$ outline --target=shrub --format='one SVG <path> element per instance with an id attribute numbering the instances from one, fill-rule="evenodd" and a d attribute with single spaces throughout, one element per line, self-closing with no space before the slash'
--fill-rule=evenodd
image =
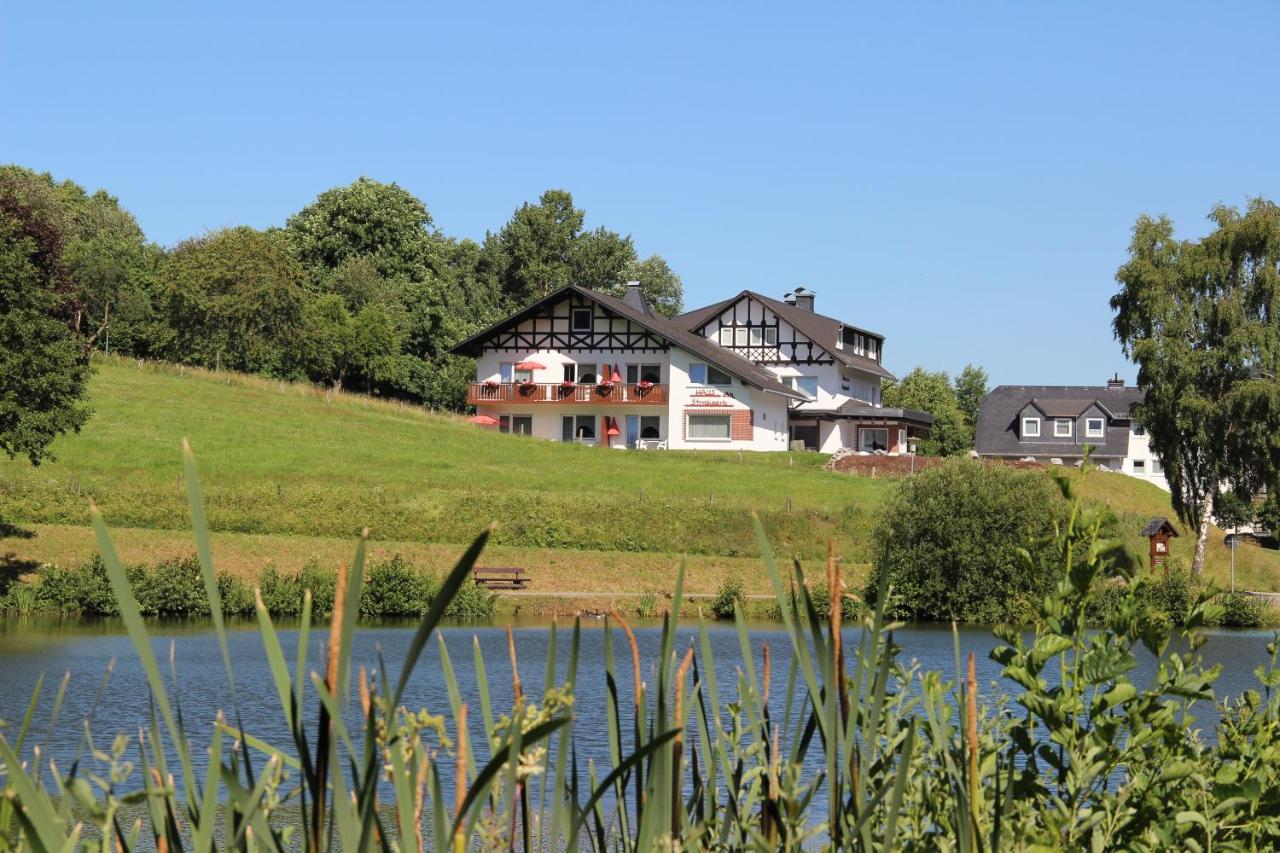
<path id="1" fill-rule="evenodd" d="M 323 568 L 317 560 L 313 559 L 307 562 L 297 576 L 298 590 L 298 613 L 301 608 L 301 598 L 304 591 L 311 590 L 314 614 L 327 614 L 332 612 L 337 580 L 336 572 Z"/>
<path id="2" fill-rule="evenodd" d="M 255 600 L 250 586 L 237 577 L 220 572 L 217 576 L 219 592 L 224 614 L 230 616 L 252 616 L 255 611 Z"/>
<path id="3" fill-rule="evenodd" d="M 141 612 L 146 615 L 191 617 L 209 615 L 210 611 L 200 565 L 196 557 L 192 556 L 186 558 L 164 561 L 152 567 L 128 566 L 127 573 Z"/>
<path id="4" fill-rule="evenodd" d="M 372 564 L 367 571 L 362 590 L 360 609 L 361 615 L 376 617 L 392 617 L 418 615 L 426 612 L 433 597 L 435 584 L 429 575 L 417 571 L 411 563 L 397 553 L 389 559 Z"/>
<path id="5" fill-rule="evenodd" d="M 472 581 L 467 581 L 462 584 L 457 594 L 450 603 L 444 614 L 448 618 L 464 620 L 475 620 L 491 618 L 495 614 L 498 595 L 490 591 L 485 587 Z"/>
<path id="6" fill-rule="evenodd" d="M 81 613 L 87 615 L 115 615 L 118 610 L 110 585 L 105 566 L 100 557 L 95 556 L 91 561 L 77 568 L 68 568 L 53 566 L 42 567 L 38 573 L 39 582 L 36 588 L 36 609 L 42 611 L 68 613 Z"/>
<path id="7" fill-rule="evenodd" d="M 723 581 L 711 603 L 710 608 L 715 619 L 734 619 L 735 605 L 745 611 L 746 601 L 744 585 L 740 577 L 730 576 Z"/>
<path id="8" fill-rule="evenodd" d="M 637 602 L 635 609 L 635 615 L 640 618 L 645 619 L 653 618 L 657 614 L 658 598 L 658 592 L 651 589 L 645 589 L 641 594 Z"/>
<path id="9" fill-rule="evenodd" d="M 1152 573 L 1147 574 L 1145 583 L 1139 585 L 1134 594 L 1141 607 L 1151 614 L 1157 614 L 1165 618 L 1170 626 L 1182 626 L 1197 598 L 1187 571 L 1180 566 L 1171 565 L 1168 575 Z M 1130 597 L 1130 582 L 1120 576 L 1099 585 L 1090 599 L 1087 612 L 1090 623 L 1097 625 L 1104 624 Z"/>
<path id="10" fill-rule="evenodd" d="M 1228 592 L 1220 594 L 1214 602 L 1223 608 L 1214 624 L 1226 627 L 1255 628 L 1274 625 L 1277 620 L 1267 604 L 1261 597 L 1241 592 Z"/>
<path id="11" fill-rule="evenodd" d="M 1053 529 L 1059 503 L 1053 484 L 1040 472 L 1028 472 L 962 459 L 952 459 L 901 481 L 885 502 L 875 536 L 876 550 L 872 575 L 867 586 L 866 600 L 873 604 L 880 576 L 886 574 L 897 596 L 891 611 L 895 618 L 996 622 L 1022 619 L 1051 586 L 1056 577 L 1040 558 Z M 1026 561 L 1020 552 L 1028 545 L 1041 552 Z"/>
<path id="12" fill-rule="evenodd" d="M 303 588 L 298 576 L 281 574 L 272 564 L 268 564 L 264 569 L 259 579 L 259 590 L 265 606 L 270 613 L 281 615 L 298 615 L 301 611 L 303 599 Z"/>

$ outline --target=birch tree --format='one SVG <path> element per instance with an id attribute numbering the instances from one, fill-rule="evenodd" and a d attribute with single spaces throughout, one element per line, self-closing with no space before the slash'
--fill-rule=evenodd
<path id="1" fill-rule="evenodd" d="M 1209 216 L 1216 229 L 1200 241 L 1177 240 L 1170 219 L 1142 216 L 1135 225 L 1128 260 L 1116 273 L 1120 288 L 1110 301 L 1115 314 L 1113 329 L 1127 356 L 1138 365 L 1138 383 L 1145 391 L 1145 401 L 1137 411 L 1163 464 L 1178 518 L 1198 531 L 1192 573 L 1201 575 L 1214 502 L 1224 484 L 1249 494 L 1265 484 L 1275 487 L 1280 466 L 1280 388 L 1276 381 L 1280 343 L 1280 271 L 1280 208 L 1268 200 L 1251 200 L 1246 211 L 1218 205 Z"/>

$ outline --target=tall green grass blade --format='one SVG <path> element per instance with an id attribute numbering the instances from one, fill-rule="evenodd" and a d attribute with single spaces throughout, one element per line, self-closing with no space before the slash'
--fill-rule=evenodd
<path id="1" fill-rule="evenodd" d="M 196 781 L 187 742 L 176 719 L 169 701 L 145 624 L 124 569 L 107 531 L 102 515 L 91 501 L 90 514 L 98 545 L 117 604 L 121 618 L 144 670 L 153 701 L 159 709 L 167 727 L 182 769 L 183 780 L 189 805 L 194 809 L 199 799 L 199 788 Z"/>
<path id="2" fill-rule="evenodd" d="M 483 655 L 478 638 L 473 636 L 473 663 L 476 674 L 482 719 L 485 733 L 492 732 L 494 728 L 494 718 L 488 683 L 487 671 Z M 494 747 L 486 733 L 485 739 L 486 753 L 492 757 Z M 469 753 L 468 758 L 471 765 L 469 770 L 473 775 L 475 771 L 473 754 Z"/>
<path id="3" fill-rule="evenodd" d="M 42 694 L 45 675 L 42 671 L 38 676 L 20 726 L 14 745 L 15 752 L 20 754 L 23 747 Z"/>
<path id="4" fill-rule="evenodd" d="M 511 756 L 514 764 L 519 755 L 513 756 L 513 744 L 509 741 L 499 746 L 492 757 L 479 772 L 472 783 L 450 829 L 450 838 L 457 831 L 476 803 L 488 796 L 489 790 L 497 776 Z M 540 742 L 569 723 L 569 717 L 558 717 L 535 726 L 522 734 L 522 744 L 525 749 Z"/>
<path id="5" fill-rule="evenodd" d="M 447 608 L 463 584 L 469 579 L 472 568 L 486 544 L 492 528 L 480 534 L 460 559 L 441 585 L 427 613 L 422 620 L 406 654 L 401 673 L 394 695 L 392 707 L 399 706 L 405 688 L 431 633 L 442 619 Z"/>
<path id="6" fill-rule="evenodd" d="M 590 814 L 603 797 L 614 784 L 653 754 L 665 747 L 679 734 L 679 730 L 670 730 L 657 735 L 621 762 L 596 786 L 590 798 L 575 819 L 571 827 L 566 849 L 572 850 L 576 849 L 577 838 L 586 815 Z"/>
<path id="7" fill-rule="evenodd" d="M 462 702 L 461 692 L 459 688 L 449 653 L 442 634 L 437 634 L 437 644 L 439 648 L 439 657 L 443 678 L 450 701 L 451 711 L 455 719 L 459 719 Z M 459 733 L 465 745 L 465 749 L 468 765 L 468 773 L 474 776 L 475 772 L 474 752 L 472 745 L 468 728 Z"/>
<path id="8" fill-rule="evenodd" d="M 17 816 L 27 828 L 27 839 L 37 842 L 46 850 L 61 850 L 67 841 L 63 821 L 45 793 L 37 788 L 28 775 L 21 770 L 21 762 L 4 737 L 0 733 L 0 757 L 8 770 L 8 784 L 13 788 L 18 800 Z"/>

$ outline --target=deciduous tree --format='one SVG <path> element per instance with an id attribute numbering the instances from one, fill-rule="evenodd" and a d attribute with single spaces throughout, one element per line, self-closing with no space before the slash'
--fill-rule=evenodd
<path id="1" fill-rule="evenodd" d="M 60 434 L 82 427 L 90 413 L 82 403 L 90 369 L 70 320 L 74 312 L 74 286 L 63 260 L 63 236 L 57 225 L 15 197 L 4 180 L 0 178 L 0 449 L 10 458 L 23 454 L 35 465 L 48 456 L 49 444 Z"/>
<path id="2" fill-rule="evenodd" d="M 1115 336 L 1138 366 L 1138 382 L 1146 394 L 1138 413 L 1150 436 L 1151 446 L 1161 459 L 1179 518 L 1199 531 L 1192 573 L 1202 573 L 1209 525 L 1215 499 L 1223 482 L 1244 493 L 1255 493 L 1262 484 L 1276 484 L 1280 462 L 1280 387 L 1276 379 L 1280 356 L 1280 211 L 1274 203 L 1261 199 L 1250 201 L 1246 212 L 1220 205 L 1209 216 L 1217 228 L 1200 242 L 1176 239 L 1170 219 L 1142 216 L 1135 225 L 1127 262 L 1117 271 L 1118 291 L 1112 298 Z"/>
<path id="3" fill-rule="evenodd" d="M 935 416 L 930 438 L 920 443 L 918 450 L 924 455 L 952 455 L 965 452 L 972 447 L 973 433 L 957 400 L 957 394 L 946 371 L 930 372 L 918 366 L 899 381 L 887 387 L 883 393 L 883 405 L 927 412 Z"/>

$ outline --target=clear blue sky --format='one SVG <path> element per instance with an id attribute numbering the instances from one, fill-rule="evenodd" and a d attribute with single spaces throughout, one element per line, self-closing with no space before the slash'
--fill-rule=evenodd
<path id="1" fill-rule="evenodd" d="M 1280 77 L 1274 57 L 1280 10 L 1276 3 L 943 3 L 789 4 L 619 3 L 193 4 L 191 3 L 8 4 L 0 15 L 0 158 L 110 190 L 136 215 L 151 238 L 165 244 L 224 225 L 277 225 L 324 189 L 364 175 L 399 183 L 425 200 L 441 230 L 478 239 L 548 187 L 568 188 L 595 224 L 632 234 L 641 253 L 659 252 L 682 275 L 691 307 L 748 287 L 777 295 L 802 284 L 818 292 L 818 309 L 887 334 L 886 363 L 901 374 L 917 364 L 956 371 L 969 361 L 987 367 L 994 383 L 1099 383 L 1114 370 L 1133 377 L 1110 333 L 1108 302 L 1134 219 L 1142 212 L 1170 214 L 1186 237 L 1202 234 L 1211 205 L 1280 194 Z"/>

